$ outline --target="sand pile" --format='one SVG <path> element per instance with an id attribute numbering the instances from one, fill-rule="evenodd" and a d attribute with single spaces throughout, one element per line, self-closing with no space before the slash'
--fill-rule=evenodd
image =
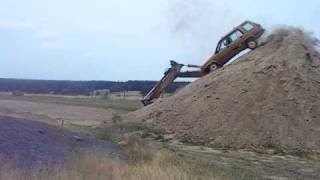
<path id="1" fill-rule="evenodd" d="M 252 147 L 256 148 L 268 146 L 275 146 L 290 149 L 319 150 L 320 146 L 320 54 L 314 49 L 313 40 L 299 29 L 280 29 L 268 38 L 268 43 L 247 54 L 239 62 L 210 74 L 192 83 L 171 97 L 159 100 L 153 104 L 128 115 L 130 120 L 154 124 L 179 138 L 186 136 L 200 141 L 209 146 L 216 147 L 248 148 Z"/>

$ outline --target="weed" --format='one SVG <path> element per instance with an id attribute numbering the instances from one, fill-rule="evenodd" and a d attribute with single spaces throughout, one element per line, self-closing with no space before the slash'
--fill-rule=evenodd
<path id="1" fill-rule="evenodd" d="M 311 153 L 300 149 L 295 149 L 297 150 L 289 151 L 288 155 L 289 154 L 293 156 L 296 156 L 302 158 L 310 158 L 311 154 Z"/>
<path id="2" fill-rule="evenodd" d="M 115 113 L 113 113 L 112 122 L 115 124 L 119 123 L 121 120 L 121 116 Z"/>
<path id="3" fill-rule="evenodd" d="M 55 180 L 57 179 L 62 180 L 76 180 L 80 179 L 105 180 L 103 179 L 112 180 L 164 180 L 162 179 L 172 180 L 215 179 L 216 176 L 208 169 L 201 169 L 201 171 L 193 171 L 197 168 L 192 163 L 176 158 L 176 156 L 167 151 L 159 150 L 161 151 L 152 152 L 143 145 L 143 146 L 136 144 L 133 149 L 129 150 L 132 156 L 126 161 L 108 158 L 101 153 L 93 152 L 89 152 L 81 155 L 65 166 L 60 168 L 49 168 L 44 165 L 29 171 L 24 171 L 13 166 L 0 169 L 0 179 L 8 179 L 23 180 L 27 179 L 38 180 L 42 179 Z"/>
<path id="4" fill-rule="evenodd" d="M 187 134 L 183 135 L 180 139 L 180 143 L 181 142 L 185 144 L 192 145 L 204 145 L 204 141 L 197 137 L 193 136 L 189 134 Z"/>
<path id="5" fill-rule="evenodd" d="M 263 148 L 266 153 L 267 151 L 267 154 L 274 154 L 281 155 L 285 155 L 286 153 L 284 149 L 271 143 L 264 145 L 264 147 Z"/>

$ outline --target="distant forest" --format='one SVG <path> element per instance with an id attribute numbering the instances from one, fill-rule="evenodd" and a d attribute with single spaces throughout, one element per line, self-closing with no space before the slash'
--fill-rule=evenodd
<path id="1" fill-rule="evenodd" d="M 26 93 L 33 93 L 37 94 L 44 93 L 60 94 L 67 95 L 90 95 L 91 91 L 102 89 L 108 89 L 112 92 L 133 91 L 139 91 L 143 94 L 146 94 L 158 81 L 129 81 L 125 82 L 105 81 L 73 81 L 51 80 L 35 80 L 13 79 L 6 79 L 0 78 L 0 91 L 4 92 L 13 91 L 20 91 Z M 171 93 L 179 88 L 188 84 L 190 82 L 175 82 L 167 88 L 166 92 Z"/>

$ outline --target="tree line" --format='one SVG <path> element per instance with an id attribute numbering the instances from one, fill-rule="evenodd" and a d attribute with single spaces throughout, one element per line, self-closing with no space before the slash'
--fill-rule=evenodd
<path id="1" fill-rule="evenodd" d="M 135 91 L 139 91 L 143 94 L 146 94 L 158 81 L 128 81 L 124 82 L 118 81 L 77 81 L 55 80 L 37 80 L 15 79 L 6 79 L 0 78 L 0 91 L 4 92 L 13 91 L 20 91 L 26 93 L 45 94 L 49 93 L 51 94 L 74 95 L 90 95 L 91 91 L 102 89 L 108 89 L 112 92 Z M 171 93 L 175 91 L 179 88 L 185 86 L 190 82 L 175 82 L 167 88 L 165 92 Z"/>

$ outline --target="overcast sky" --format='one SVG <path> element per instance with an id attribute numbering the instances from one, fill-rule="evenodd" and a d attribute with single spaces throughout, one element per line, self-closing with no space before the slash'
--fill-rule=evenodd
<path id="1" fill-rule="evenodd" d="M 203 64 L 212 53 L 220 37 L 237 25 L 247 19 L 255 21 L 269 29 L 277 25 L 291 25 L 301 27 L 308 31 L 313 32 L 315 36 L 320 37 L 320 0 L 268 0 L 264 1 L 248 0 L 231 0 L 227 1 L 215 0 L 7 0 L 1 0 L 0 11 L 0 56 L 1 66 L 0 77 L 5 78 L 50 79 L 79 80 L 158 80 L 169 65 L 169 60 L 174 59 L 179 62 L 187 64 Z"/>

